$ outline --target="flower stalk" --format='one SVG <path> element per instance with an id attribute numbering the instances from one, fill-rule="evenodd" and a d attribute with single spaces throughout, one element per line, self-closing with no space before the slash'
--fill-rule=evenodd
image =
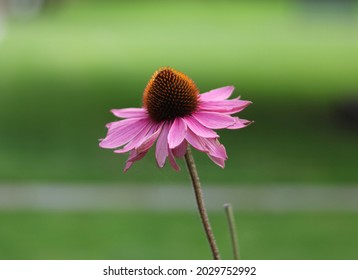
<path id="1" fill-rule="evenodd" d="M 212 229 L 210 224 L 208 215 L 205 207 L 203 195 L 200 181 L 194 160 L 190 147 L 188 146 L 187 150 L 185 155 L 186 163 L 192 182 L 195 194 L 195 196 L 200 216 L 210 247 L 214 260 L 220 260 L 220 256 L 219 252 Z"/>
<path id="2" fill-rule="evenodd" d="M 228 222 L 229 230 L 231 239 L 233 254 L 234 260 L 239 260 L 240 258 L 239 251 L 239 247 L 237 237 L 236 227 L 235 222 L 233 210 L 231 204 L 227 203 L 224 206 Z"/>

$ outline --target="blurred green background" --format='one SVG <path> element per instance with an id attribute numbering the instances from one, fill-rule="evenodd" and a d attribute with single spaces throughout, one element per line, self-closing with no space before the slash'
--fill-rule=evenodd
<path id="1" fill-rule="evenodd" d="M 170 66 L 185 73 L 194 80 L 202 92 L 228 85 L 235 85 L 235 94 L 254 103 L 239 115 L 256 123 L 242 130 L 219 132 L 230 157 L 223 171 L 200 153 L 194 153 L 203 184 L 226 185 L 234 187 L 263 185 L 332 186 L 339 188 L 346 185 L 357 187 L 358 177 L 358 6 L 352 1 L 164 1 L 33 1 L 33 7 L 2 0 L 0 19 L 0 184 L 43 184 L 64 183 L 99 184 L 114 183 L 121 187 L 128 183 L 143 184 L 147 183 L 168 186 L 190 184 L 182 161 L 183 172 L 176 173 L 169 167 L 158 169 L 152 152 L 124 175 L 122 171 L 127 155 L 119 155 L 98 148 L 98 139 L 106 135 L 105 124 L 116 119 L 108 112 L 112 108 L 140 107 L 144 87 L 155 70 L 162 66 Z M 0 213 L 0 259 L 62 258 L 105 259 L 185 259 L 210 257 L 196 213 L 105 212 L 85 213 L 53 213 L 3 209 Z M 358 258 L 358 213 L 289 213 L 237 212 L 243 258 L 262 259 L 350 259 Z M 224 215 L 213 213 L 213 222 L 227 259 L 230 251 Z"/>

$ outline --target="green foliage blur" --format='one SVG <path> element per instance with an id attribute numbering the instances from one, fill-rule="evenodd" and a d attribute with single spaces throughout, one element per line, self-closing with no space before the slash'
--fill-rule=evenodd
<path id="1" fill-rule="evenodd" d="M 254 102 L 238 116 L 256 122 L 247 128 L 236 131 L 219 131 L 221 141 L 226 147 L 229 157 L 225 169 L 221 169 L 199 152 L 194 153 L 203 185 L 292 185 L 357 186 L 358 132 L 357 114 L 358 94 L 358 9 L 356 3 L 347 8 L 337 2 L 330 7 L 308 1 L 78 1 L 53 1 L 36 15 L 22 17 L 7 15 L 3 30 L 0 22 L 0 183 L 95 183 L 114 183 L 124 187 L 128 183 L 147 183 L 168 186 L 189 181 L 186 172 L 175 172 L 168 166 L 158 170 L 152 151 L 125 174 L 123 170 L 127 155 L 120 155 L 98 148 L 99 139 L 106 135 L 105 124 L 117 119 L 108 111 L 115 108 L 140 107 L 143 90 L 154 71 L 163 66 L 170 66 L 186 74 L 194 80 L 202 92 L 228 85 L 235 85 L 234 96 L 241 95 L 242 99 Z M 207 259 L 210 255 L 196 213 L 40 213 L 28 211 L 0 211 L 0 259 L 121 259 Z M 244 259 L 357 259 L 357 213 L 237 213 L 242 254 Z M 230 258 L 229 240 L 224 216 L 217 214 L 211 215 L 219 244 L 223 248 L 224 258 Z"/>
<path id="2" fill-rule="evenodd" d="M 0 231 L 0 259 L 210 259 L 211 254 L 196 213 L 142 213 L 127 212 L 81 213 L 46 213 L 18 212 L 8 213 L 0 212 L 0 219 L 7 229 Z M 353 213 L 240 213 L 236 214 L 241 255 L 242 259 L 357 259 L 357 253 L 358 241 L 356 237 L 358 233 L 357 214 Z M 212 213 L 211 218 L 223 259 L 232 259 L 231 245 L 224 214 Z"/>
<path id="3" fill-rule="evenodd" d="M 157 169 L 152 153 L 147 156 L 124 175 L 122 171 L 127 155 L 113 155 L 111 151 L 98 149 L 98 139 L 106 135 L 105 124 L 116 119 L 108 111 L 113 108 L 140 107 L 143 89 L 154 71 L 162 66 L 170 66 L 189 75 L 203 92 L 226 85 L 235 85 L 235 94 L 254 103 L 238 116 L 255 121 L 250 127 L 238 131 L 220 132 L 222 143 L 227 147 L 229 158 L 225 170 L 216 167 L 205 155 L 195 154 L 204 181 L 228 183 L 350 183 L 357 182 L 356 161 L 358 154 L 357 139 L 357 123 L 349 125 L 340 114 L 340 106 L 358 95 L 358 22 L 355 11 L 350 17 L 345 14 L 319 15 L 293 3 L 269 2 L 265 3 L 200 1 L 162 2 L 73 1 L 60 3 L 54 7 L 50 6 L 35 18 L 24 20 L 13 18 L 7 24 L 6 35 L 0 44 L 0 180 L 15 181 L 152 181 L 165 184 L 187 180 L 186 175 L 172 171 L 168 166 L 161 170 Z"/>

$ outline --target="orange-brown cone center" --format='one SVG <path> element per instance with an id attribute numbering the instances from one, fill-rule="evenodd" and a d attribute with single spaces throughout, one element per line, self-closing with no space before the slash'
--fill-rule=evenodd
<path id="1" fill-rule="evenodd" d="M 147 108 L 149 115 L 156 121 L 170 120 L 174 118 L 189 115 L 194 112 L 198 104 L 198 97 L 199 91 L 194 82 L 189 77 L 182 73 L 168 67 L 157 70 L 154 74 L 144 90 L 143 101 L 144 107 Z"/>

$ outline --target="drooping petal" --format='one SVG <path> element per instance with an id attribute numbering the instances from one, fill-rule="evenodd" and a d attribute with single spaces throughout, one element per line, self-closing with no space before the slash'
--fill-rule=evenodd
<path id="1" fill-rule="evenodd" d="M 232 125 L 226 128 L 229 129 L 238 129 L 243 128 L 249 125 L 251 122 L 247 120 L 243 119 L 239 119 L 238 117 L 234 117 L 235 121 L 236 122 Z"/>
<path id="2" fill-rule="evenodd" d="M 143 152 L 138 154 L 135 150 L 132 150 L 128 159 L 126 162 L 125 169 L 124 167 L 124 172 L 125 172 L 132 166 L 134 162 L 139 160 L 143 158 L 146 154 L 148 151 Z"/>
<path id="3" fill-rule="evenodd" d="M 180 158 L 184 157 L 185 153 L 186 153 L 188 144 L 186 140 L 184 140 L 180 145 L 173 149 L 172 150 L 174 156 L 178 158 Z"/>
<path id="4" fill-rule="evenodd" d="M 138 142 L 133 140 L 123 147 L 124 148 L 114 150 L 114 153 L 121 154 L 128 152 L 134 149 L 135 145 L 135 142 Z"/>
<path id="5" fill-rule="evenodd" d="M 241 111 L 247 107 L 249 105 L 253 103 L 252 102 L 243 100 L 238 99 L 236 99 L 219 101 L 213 101 L 201 102 L 199 106 L 199 109 L 205 111 L 223 113 L 228 114 L 232 114 L 237 113 Z"/>
<path id="6" fill-rule="evenodd" d="M 206 93 L 200 94 L 199 96 L 200 100 L 205 101 L 217 101 L 224 100 L 230 97 L 233 91 L 234 91 L 234 87 L 232 86 L 227 86 L 225 87 L 224 87 L 212 90 Z"/>
<path id="7" fill-rule="evenodd" d="M 171 149 L 168 149 L 168 156 L 170 164 L 176 171 L 180 171 L 180 167 L 179 166 L 176 162 Z"/>
<path id="8" fill-rule="evenodd" d="M 201 139 L 202 138 L 198 136 L 189 129 L 187 131 L 186 139 L 190 145 L 191 145 L 196 149 L 203 152 L 208 152 L 208 150 L 203 143 Z"/>
<path id="9" fill-rule="evenodd" d="M 127 172 L 133 164 L 135 162 L 130 161 L 126 161 L 125 168 L 124 167 L 124 172 Z"/>
<path id="10" fill-rule="evenodd" d="M 208 153 L 209 154 L 218 158 L 221 158 L 225 160 L 227 159 L 227 156 L 225 147 L 216 139 L 202 138 L 201 140 L 204 144 L 207 149 Z"/>
<path id="11" fill-rule="evenodd" d="M 147 110 L 144 108 L 126 108 L 124 109 L 112 109 L 111 112 L 116 116 L 120 118 L 143 118 L 147 116 Z"/>
<path id="12" fill-rule="evenodd" d="M 136 147 L 137 152 L 140 153 L 144 151 L 146 151 L 150 149 L 157 139 L 162 129 L 162 125 L 160 125 L 156 130 L 155 132 L 143 139 L 142 143 Z"/>
<path id="13" fill-rule="evenodd" d="M 225 128 L 231 125 L 235 124 L 235 120 L 231 116 L 219 113 L 212 112 L 208 112 L 200 111 L 202 112 L 197 112 L 191 115 L 195 118 L 195 119 L 208 128 L 215 129 L 220 129 Z"/>
<path id="14" fill-rule="evenodd" d="M 191 130 L 192 131 L 199 136 L 209 138 L 215 138 L 219 137 L 217 133 L 211 129 L 203 125 L 193 117 L 191 116 L 186 116 L 184 119 L 187 125 Z"/>
<path id="15" fill-rule="evenodd" d="M 128 159 L 128 161 L 132 161 L 134 162 L 141 159 L 145 156 L 148 151 L 149 150 L 146 150 L 142 152 L 138 152 L 138 151 L 134 149 L 135 150 L 132 150 Z"/>
<path id="16" fill-rule="evenodd" d="M 185 121 L 180 117 L 176 117 L 178 118 L 175 118 L 170 128 L 168 135 L 168 140 L 169 148 L 172 149 L 176 147 L 180 144 L 181 144 L 184 139 L 186 135 L 187 127 Z"/>
<path id="17" fill-rule="evenodd" d="M 149 121 L 150 120 L 148 116 L 147 116 L 143 118 L 133 118 L 121 120 L 113 122 L 106 124 L 106 127 L 109 129 L 114 129 L 120 127 L 121 127 L 128 124 L 128 123 L 132 123 L 137 121 L 145 119 Z"/>
<path id="18" fill-rule="evenodd" d="M 130 141 L 140 133 L 142 129 L 144 129 L 148 123 L 149 119 L 128 119 L 120 121 L 115 125 L 111 126 L 108 131 L 107 137 L 100 142 L 99 146 L 103 148 L 116 148 L 121 146 L 125 144 Z"/>
<path id="19" fill-rule="evenodd" d="M 216 164 L 222 168 L 226 167 L 225 166 L 225 161 L 224 159 L 209 155 L 208 155 L 211 160 Z"/>
<path id="20" fill-rule="evenodd" d="M 126 145 L 121 149 L 114 150 L 115 153 L 124 153 L 129 151 L 140 145 L 145 139 L 149 137 L 148 135 L 151 135 L 153 132 L 153 127 L 157 127 L 156 126 L 152 121 L 147 122 L 147 126 L 141 130 L 139 134 L 134 138 Z"/>
<path id="21" fill-rule="evenodd" d="M 107 129 L 108 129 L 119 122 L 120 121 L 114 121 L 116 122 L 112 122 L 108 123 L 105 125 Z"/>
<path id="22" fill-rule="evenodd" d="M 187 135 L 186 139 L 194 148 L 207 154 L 213 162 L 222 167 L 224 167 L 224 163 L 227 158 L 227 156 L 225 148 L 218 140 L 218 139 L 200 137 L 196 135 L 190 130 L 189 129 Z"/>
<path id="23" fill-rule="evenodd" d="M 163 125 L 162 130 L 158 138 L 156 146 L 156 157 L 157 163 L 159 167 L 163 167 L 165 163 L 166 159 L 168 155 L 168 135 L 171 123 L 165 122 Z"/>

